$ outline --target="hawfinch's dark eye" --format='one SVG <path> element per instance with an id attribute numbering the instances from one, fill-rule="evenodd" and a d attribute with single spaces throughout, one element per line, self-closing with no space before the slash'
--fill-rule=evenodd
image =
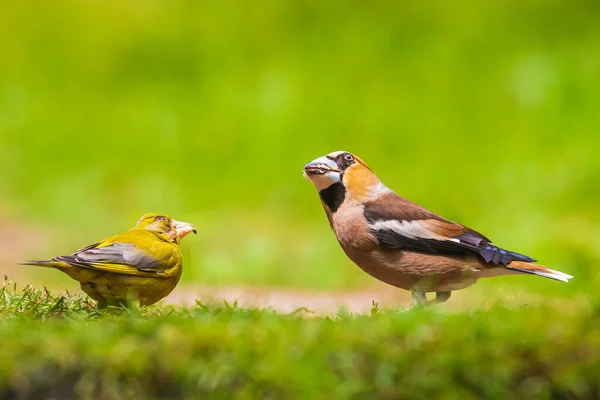
<path id="1" fill-rule="evenodd" d="M 354 161 L 354 157 L 350 154 L 345 152 L 343 156 L 346 161 L 350 162 Z"/>
<path id="2" fill-rule="evenodd" d="M 167 218 L 164 216 L 157 216 L 155 220 L 156 221 L 167 221 Z"/>

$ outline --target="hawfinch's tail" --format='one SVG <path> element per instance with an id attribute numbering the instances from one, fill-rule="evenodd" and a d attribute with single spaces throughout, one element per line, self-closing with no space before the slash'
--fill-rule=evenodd
<path id="1" fill-rule="evenodd" d="M 512 270 L 536 275 L 560 281 L 564 282 L 568 282 L 573 276 L 554 270 L 548 268 L 543 266 L 531 263 L 518 261 L 514 261 L 506 266 L 506 268 Z"/>

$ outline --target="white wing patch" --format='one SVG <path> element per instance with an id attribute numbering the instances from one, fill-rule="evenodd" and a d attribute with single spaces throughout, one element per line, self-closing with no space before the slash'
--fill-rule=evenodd
<path id="1" fill-rule="evenodd" d="M 417 221 L 409 221 L 387 220 L 389 221 L 380 220 L 371 225 L 372 230 L 390 230 L 410 239 L 424 239 L 447 240 L 445 237 L 440 236 L 426 228 Z M 450 239 L 453 241 L 460 243 L 459 239 Z"/>

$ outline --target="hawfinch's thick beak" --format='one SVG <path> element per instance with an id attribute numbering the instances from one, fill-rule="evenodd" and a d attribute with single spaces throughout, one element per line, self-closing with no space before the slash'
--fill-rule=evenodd
<path id="1" fill-rule="evenodd" d="M 323 156 L 323 157 L 318 158 L 305 165 L 304 170 L 305 174 L 309 175 L 323 175 L 329 172 L 334 172 L 341 173 L 335 161 L 327 157 Z"/>
<path id="2" fill-rule="evenodd" d="M 196 229 L 192 224 L 185 222 L 178 221 L 176 220 L 172 220 L 172 227 L 177 234 L 177 236 L 181 239 L 188 235 L 188 234 L 192 232 L 196 235 L 197 231 Z"/>
<path id="3" fill-rule="evenodd" d="M 319 191 L 323 190 L 336 183 L 341 182 L 342 178 L 342 173 L 335 161 L 325 156 L 318 158 L 305 165 L 304 170 L 304 177 L 313 182 L 317 189 Z"/>

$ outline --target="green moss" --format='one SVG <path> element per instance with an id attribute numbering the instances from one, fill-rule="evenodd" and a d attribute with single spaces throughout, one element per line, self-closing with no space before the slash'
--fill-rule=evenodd
<path id="1" fill-rule="evenodd" d="M 0 398 L 89 398 L 99 399 L 152 398 L 430 398 L 465 399 L 488 398 L 594 398 L 600 389 L 597 374 L 600 367 L 600 303 L 589 302 L 574 309 L 561 310 L 543 306 L 517 310 L 498 307 L 487 311 L 445 315 L 434 309 L 402 313 L 382 309 L 369 316 L 343 314 L 330 318 L 278 314 L 269 310 L 241 309 L 230 305 L 208 307 L 200 304 L 191 308 L 153 307 L 133 312 L 115 310 L 109 315 L 94 314 L 77 298 L 64 298 L 63 305 L 48 313 L 57 299 L 50 294 L 27 288 L 24 295 L 36 299 L 37 308 L 16 308 L 14 299 L 21 291 L 4 290 L 12 300 L 0 302 L 0 334 L 3 344 L 0 349 Z"/>

